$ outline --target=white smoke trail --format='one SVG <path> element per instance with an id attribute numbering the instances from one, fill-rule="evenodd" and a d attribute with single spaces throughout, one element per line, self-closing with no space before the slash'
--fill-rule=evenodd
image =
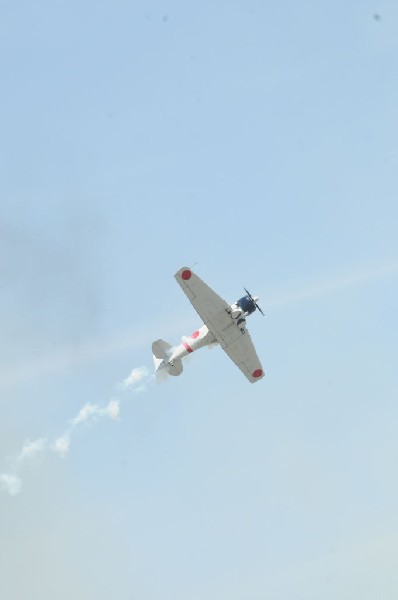
<path id="1" fill-rule="evenodd" d="M 10 472 L 5 472 L 0 474 L 0 485 L 2 489 L 6 491 L 12 496 L 18 495 L 22 488 L 22 481 L 17 472 L 26 461 L 33 460 L 36 456 L 44 451 L 47 442 L 45 438 L 39 438 L 36 440 L 32 441 L 28 439 L 24 443 L 19 453 L 14 457 L 9 459 L 8 461 L 10 465 Z"/>
<path id="2" fill-rule="evenodd" d="M 118 399 L 111 399 L 109 403 L 105 409 L 102 409 L 101 414 L 107 415 L 108 416 L 112 419 L 114 420 L 118 420 L 120 411 L 120 403 Z"/>
<path id="3" fill-rule="evenodd" d="M 131 372 L 117 387 L 122 391 L 126 391 L 132 388 L 137 383 L 141 381 L 148 376 L 148 369 L 144 366 L 133 369 Z"/>
<path id="4" fill-rule="evenodd" d="M 120 400 L 113 397 L 105 407 L 101 407 L 97 405 L 89 403 L 85 404 L 79 411 L 77 415 L 72 420 L 66 431 L 52 444 L 51 449 L 62 458 L 65 458 L 70 450 L 72 436 L 76 427 L 87 421 L 94 422 L 103 417 L 107 417 L 115 421 L 119 419 L 120 409 Z M 131 390 L 138 392 L 146 390 L 146 386 L 141 383 L 148 378 L 148 369 L 144 366 L 133 369 L 129 375 L 115 387 L 124 392 Z M 140 387 L 135 387 L 140 383 Z"/>
<path id="5" fill-rule="evenodd" d="M 29 439 L 25 441 L 21 450 L 17 457 L 15 458 L 16 463 L 21 463 L 27 460 L 32 458 L 43 451 L 45 447 L 46 443 L 46 438 L 40 438 L 34 441 L 30 441 Z"/>
<path id="6" fill-rule="evenodd" d="M 56 454 L 61 458 L 65 458 L 70 451 L 72 438 L 76 429 L 86 422 L 95 423 L 104 417 L 115 421 L 119 420 L 121 400 L 113 397 L 105 406 L 90 403 L 86 403 L 69 423 L 63 433 L 52 442 L 48 442 L 48 438 L 42 437 L 32 441 L 28 438 L 17 455 L 8 459 L 9 467 L 7 472 L 0 473 L 0 488 L 13 497 L 22 491 L 22 481 L 19 473 L 23 466 L 45 451 L 50 451 Z M 123 392 L 132 391 L 136 393 L 147 389 L 145 380 L 149 380 L 147 367 L 139 367 L 132 370 L 130 374 L 120 383 L 116 387 Z"/>
<path id="7" fill-rule="evenodd" d="M 83 406 L 72 420 L 69 426 L 62 435 L 55 440 L 51 446 L 51 450 L 55 452 L 59 457 L 64 458 L 70 452 L 71 440 L 74 430 L 83 423 L 89 421 L 94 422 L 103 417 L 108 417 L 113 420 L 118 420 L 120 411 L 120 401 L 113 397 L 108 404 L 104 407 L 88 403 Z"/>
<path id="8" fill-rule="evenodd" d="M 51 447 L 52 450 L 56 453 L 62 458 L 64 458 L 68 453 L 70 449 L 70 444 L 71 442 L 70 437 L 70 433 L 66 433 L 61 436 L 62 437 L 57 438 Z"/>
<path id="9" fill-rule="evenodd" d="M 1 488 L 8 492 L 11 496 L 15 496 L 21 491 L 22 487 L 22 481 L 17 475 L 8 473 L 2 473 L 0 476 L 0 482 Z"/>

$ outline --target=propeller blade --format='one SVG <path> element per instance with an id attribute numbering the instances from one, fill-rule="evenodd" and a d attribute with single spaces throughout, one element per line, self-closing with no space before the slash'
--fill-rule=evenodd
<path id="1" fill-rule="evenodd" d="M 262 315 L 265 317 L 265 315 L 261 308 L 260 307 L 256 302 L 255 305 Z"/>
<path id="2" fill-rule="evenodd" d="M 259 306 L 254 300 L 253 297 L 249 291 L 244 287 L 244 289 L 247 294 L 253 302 L 261 314 L 265 317 L 265 315 L 261 308 Z"/>

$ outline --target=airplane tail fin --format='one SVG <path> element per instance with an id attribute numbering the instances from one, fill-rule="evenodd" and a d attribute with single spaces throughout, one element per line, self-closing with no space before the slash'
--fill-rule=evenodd
<path id="1" fill-rule="evenodd" d="M 177 376 L 181 374 L 183 370 L 182 361 L 181 359 L 174 359 L 172 363 L 169 360 L 172 354 L 172 346 L 168 343 L 161 339 L 152 342 L 152 348 L 153 358 L 155 369 L 155 373 L 164 368 L 170 375 Z"/>

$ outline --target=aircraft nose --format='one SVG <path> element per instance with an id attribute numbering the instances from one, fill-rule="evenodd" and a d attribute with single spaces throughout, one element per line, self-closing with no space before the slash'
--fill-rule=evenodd
<path id="1" fill-rule="evenodd" d="M 259 299 L 259 297 L 258 296 L 254 296 L 253 299 L 255 303 L 258 303 Z"/>

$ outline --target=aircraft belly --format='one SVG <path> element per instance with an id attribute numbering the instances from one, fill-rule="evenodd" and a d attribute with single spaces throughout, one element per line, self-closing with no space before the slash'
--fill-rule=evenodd
<path id="1" fill-rule="evenodd" d="M 227 319 L 215 319 L 208 323 L 209 329 L 220 344 L 223 349 L 238 339 L 243 335 L 229 315 L 226 313 Z"/>

